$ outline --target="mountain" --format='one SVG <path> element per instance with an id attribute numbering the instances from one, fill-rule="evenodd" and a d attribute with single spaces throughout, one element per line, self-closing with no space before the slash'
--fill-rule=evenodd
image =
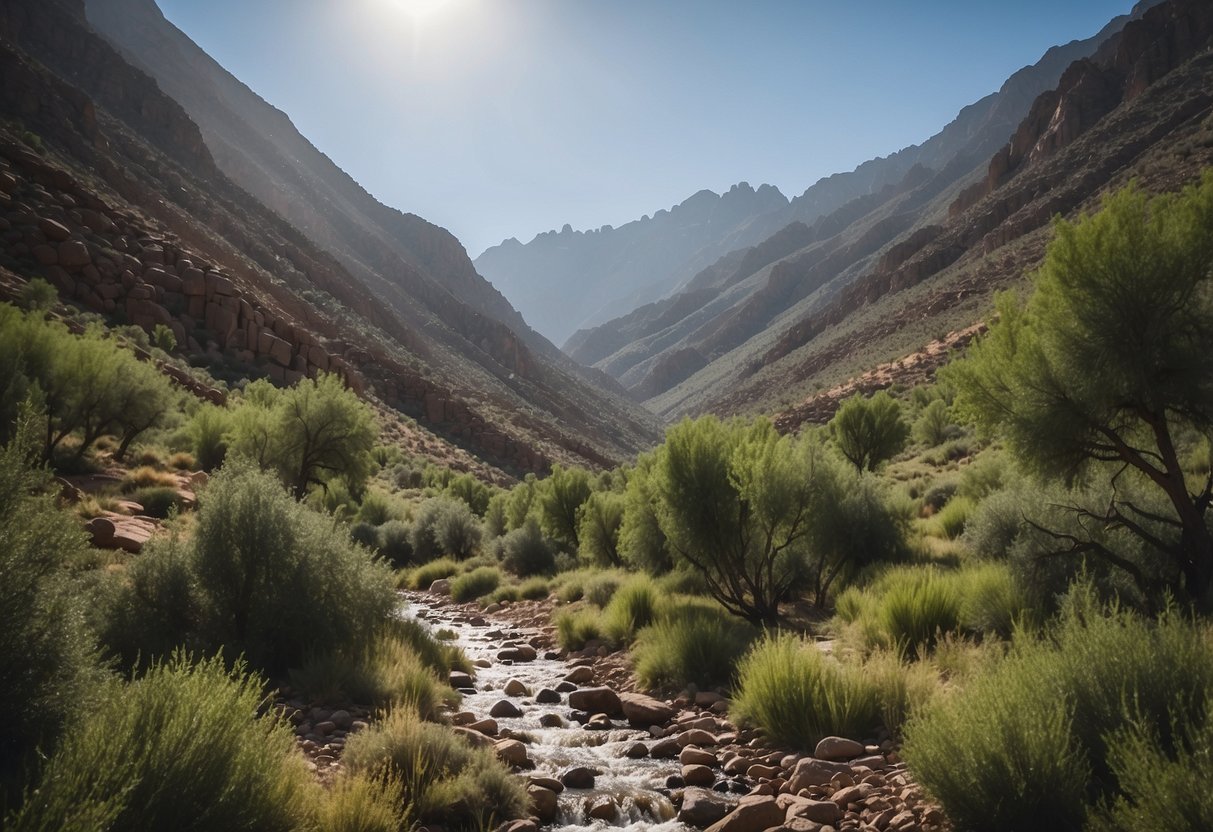
<path id="1" fill-rule="evenodd" d="M 1050 118 L 1049 98 L 1079 67 L 1100 59 L 1134 32 L 1148 31 L 1162 15 L 1186 13 L 1182 4 L 1143 2 L 1128 15 L 1113 19 L 1097 36 L 1049 50 L 1039 63 L 1015 73 L 996 94 L 968 107 L 950 124 L 924 144 L 860 166 L 856 171 L 822 180 L 790 203 L 783 216 L 761 218 L 761 223 L 791 220 L 757 244 L 734 250 L 686 282 L 677 292 L 601 326 L 575 334 L 564 347 L 575 358 L 609 372 L 666 418 L 707 409 L 723 412 L 775 409 L 814 388 L 917 350 L 933 338 L 972 325 L 995 285 L 1005 285 L 1038 255 L 1049 212 L 1006 229 L 1008 217 L 985 218 L 981 224 L 1003 224 L 997 246 L 984 237 L 990 227 L 974 237 L 951 233 L 966 223 L 966 211 L 989 192 L 991 155 L 1000 171 L 1012 169 L 1021 156 L 1000 150 L 1026 123 Z M 889 321 L 867 318 L 867 303 L 945 274 L 973 285 L 958 295 L 946 295 L 910 316 L 894 302 L 881 306 Z M 1063 210 L 1073 210 L 1114 180 L 1114 169 L 1080 181 Z M 988 272 L 995 252 L 1006 261 L 998 276 L 975 282 L 967 271 L 974 256 Z M 1066 120 L 1068 131 L 1084 130 L 1110 111 L 1106 106 Z M 885 293 L 872 288 L 883 274 L 900 273 Z M 847 342 L 826 347 L 836 327 L 848 328 Z M 1089 148 L 1096 157 L 1115 153 L 1115 145 Z M 813 362 L 795 360 L 813 353 Z M 1160 135 L 1162 146 L 1173 139 Z"/>
<path id="2" fill-rule="evenodd" d="M 542 233 L 526 244 L 512 238 L 476 257 L 475 267 L 516 304 L 527 320 L 554 342 L 561 342 L 579 328 L 594 325 L 665 294 L 734 247 L 729 241 L 745 235 L 745 228 L 756 217 L 787 208 L 788 200 L 773 186 L 763 185 L 756 189 L 743 181 L 721 195 L 703 189 L 676 206 L 615 228 L 608 225 L 595 230 L 576 231 L 566 224 L 562 230 Z"/>
<path id="3" fill-rule="evenodd" d="M 12 182 L 0 204 L 5 225 L 0 261 L 8 280 L 45 275 L 68 297 L 104 316 L 109 324 L 167 325 L 177 333 L 182 356 L 222 377 L 268 377 L 281 384 L 326 369 L 342 373 L 353 387 L 401 414 L 435 446 L 511 475 L 543 469 L 556 460 L 598 466 L 625 459 L 656 437 L 656 423 L 605 376 L 581 369 L 525 324 L 515 310 L 478 274 L 455 237 L 428 222 L 380 205 L 293 129 L 287 117 L 259 99 L 168 23 L 149 0 L 8 0 L 0 5 L 0 62 L 5 80 L 0 91 L 0 161 Z"/>

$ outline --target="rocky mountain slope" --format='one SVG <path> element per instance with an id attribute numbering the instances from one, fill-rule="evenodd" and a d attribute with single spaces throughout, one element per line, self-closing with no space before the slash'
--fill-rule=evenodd
<path id="1" fill-rule="evenodd" d="M 335 170 L 301 159 L 277 175 L 297 178 L 287 198 L 316 198 L 315 228 L 300 216 L 288 220 L 238 185 L 217 165 L 213 142 L 179 103 L 89 27 L 81 0 L 6 0 L 0 3 L 0 122 L 2 266 L 20 277 L 47 276 L 68 297 L 118 323 L 173 328 L 184 356 L 223 377 L 268 377 L 282 383 L 327 369 L 490 464 L 513 473 L 542 469 L 555 460 L 600 465 L 623 459 L 655 438 L 653 419 L 606 385 L 594 384 L 539 336 L 523 329 L 516 314 L 475 273 L 457 240 L 424 221 L 384 209 L 360 225 L 374 209 Z M 264 165 L 300 149 L 292 144 L 286 150 L 258 149 Z M 358 209 L 325 205 L 339 193 Z M 339 241 L 366 254 L 361 260 L 339 246 Z M 132 14 L 155 7 L 124 4 Z M 186 56 L 216 70 L 196 53 Z"/>
<path id="2" fill-rule="evenodd" d="M 785 210 L 789 202 L 776 188 L 765 184 L 756 189 L 743 181 L 722 195 L 704 189 L 675 206 L 621 226 L 577 231 L 566 225 L 562 230 L 542 233 L 526 244 L 512 238 L 483 252 L 475 261 L 476 268 L 516 304 L 529 322 L 558 344 L 579 328 L 595 325 L 665 294 L 728 251 L 754 218 Z"/>
<path id="3" fill-rule="evenodd" d="M 1050 50 L 1040 62 L 1015 74 L 998 93 L 964 110 L 953 123 L 923 145 L 868 164 L 850 174 L 821 181 L 788 207 L 802 215 L 757 245 L 730 253 L 687 283 L 680 292 L 591 331 L 578 333 L 565 346 L 574 357 L 608 371 L 665 416 L 711 408 L 777 407 L 790 388 L 801 394 L 820 378 L 810 377 L 845 364 L 858 371 L 902 354 L 882 350 L 880 337 L 869 338 L 861 346 L 872 362 L 864 367 L 857 351 L 837 352 L 809 376 L 773 369 L 780 359 L 813 340 L 803 321 L 819 319 L 826 308 L 838 319 L 856 302 L 846 288 L 870 274 L 905 268 L 914 274 L 905 285 L 917 283 L 957 262 L 972 241 L 937 244 L 977 195 L 980 182 L 986 182 L 990 158 L 1027 117 L 1030 122 L 1055 84 L 1064 84 L 1074 65 L 1098 58 L 1113 43 L 1121 43 L 1120 31 L 1156 4 L 1140 3 L 1131 15 L 1113 20 L 1096 37 Z M 900 343 L 897 348 L 910 353 L 949 328 L 933 326 L 931 317 L 952 310 L 945 300 L 932 313 L 911 319 L 918 341 Z M 813 213 L 829 204 L 830 195 L 853 198 L 828 213 Z M 772 380 L 759 395 L 749 383 L 755 373 Z M 959 329 L 974 322 L 962 316 L 948 322 Z M 1087 181 L 1088 195 L 1107 183 Z M 1007 230 L 1006 244 L 1021 235 Z"/>

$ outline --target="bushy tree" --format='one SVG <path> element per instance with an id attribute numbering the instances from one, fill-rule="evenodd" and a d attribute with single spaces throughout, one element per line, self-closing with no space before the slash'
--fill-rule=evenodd
<path id="1" fill-rule="evenodd" d="M 538 500 L 540 521 L 543 531 L 550 537 L 562 543 L 575 553 L 580 544 L 579 528 L 581 508 L 591 494 L 590 476 L 586 470 L 574 467 L 566 468 L 556 464 L 549 478 L 542 481 Z"/>
<path id="2" fill-rule="evenodd" d="M 586 561 L 605 567 L 620 566 L 622 561 L 619 551 L 619 536 L 624 514 L 624 496 L 611 491 L 599 491 L 592 493 L 583 506 L 579 529 L 580 555 Z"/>
<path id="3" fill-rule="evenodd" d="M 1170 588 L 1190 598 L 1208 597 L 1213 578 L 1213 539 L 1206 516 L 1213 497 L 1213 476 L 1192 484 L 1183 471 L 1181 438 L 1185 430 L 1208 434 L 1213 425 L 1213 175 L 1207 172 L 1201 183 L 1180 193 L 1150 198 L 1132 186 L 1107 198 L 1098 214 L 1073 222 L 1059 221 L 1042 268 L 1033 276 L 1033 290 L 1025 304 L 1006 293 L 997 299 L 998 321 L 947 374 L 958 392 L 958 403 L 987 431 L 1001 431 L 1020 462 L 1042 478 L 1069 480 L 1083 473 L 1111 484 L 1111 497 L 1102 511 L 1072 506 L 1082 525 L 1126 529 L 1149 544 L 1174 575 Z M 1058 552 L 1092 555 L 1127 571 L 1146 590 L 1148 577 L 1133 563 L 1092 536 L 1057 533 Z M 1166 507 L 1157 512 L 1128 496 L 1129 487 L 1139 484 L 1161 496 Z"/>
<path id="4" fill-rule="evenodd" d="M 909 434 L 909 428 L 901 417 L 900 406 L 886 391 L 881 391 L 868 398 L 856 394 L 842 403 L 830 424 L 837 445 L 842 454 L 860 471 L 872 471 L 903 449 Z"/>
<path id="5" fill-rule="evenodd" d="M 666 538 L 657 515 L 652 473 L 656 460 L 656 454 L 642 454 L 633 468 L 628 471 L 624 497 L 624 513 L 619 529 L 618 548 L 621 558 L 630 566 L 655 574 L 665 573 L 673 567 L 673 562 Z"/>
<path id="6" fill-rule="evenodd" d="M 950 416 L 950 411 L 947 403 L 940 399 L 935 399 L 925 406 L 914 424 L 912 431 L 915 440 L 929 447 L 935 447 L 948 440 L 949 435 L 955 428 Z"/>

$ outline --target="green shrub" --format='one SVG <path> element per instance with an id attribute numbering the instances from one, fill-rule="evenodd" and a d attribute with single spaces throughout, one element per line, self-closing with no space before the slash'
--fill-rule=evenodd
<path id="1" fill-rule="evenodd" d="M 227 434 L 231 427 L 231 413 L 223 408 L 212 405 L 202 405 L 194 413 L 188 424 L 187 431 L 192 443 L 191 449 L 198 465 L 202 470 L 211 471 L 222 465 L 227 453 Z"/>
<path id="2" fill-rule="evenodd" d="M 1016 540 L 1026 529 L 1025 513 L 1027 509 L 1023 495 L 1017 491 L 1008 489 L 994 493 L 985 498 L 966 521 L 963 542 L 967 549 L 978 557 L 991 560 L 1001 560 L 1007 558 Z"/>
<path id="3" fill-rule="evenodd" d="M 879 688 L 858 669 L 823 655 L 817 645 L 787 634 L 763 639 L 738 663 L 737 685 L 731 711 L 735 718 L 762 729 L 768 737 L 796 748 L 810 750 L 825 736 L 836 735 L 858 737 L 869 736 L 881 721 L 882 705 Z"/>
<path id="4" fill-rule="evenodd" d="M 183 638 L 234 655 L 244 654 L 255 667 L 277 672 L 298 664 L 314 651 L 324 651 L 371 637 L 397 605 L 390 570 L 354 544 L 331 521 L 294 501 L 273 475 L 242 464 L 229 464 L 213 477 L 201 497 L 194 534 L 187 543 L 174 538 L 150 548 L 139 560 L 180 559 L 186 566 L 199 615 Z M 168 599 L 139 597 L 135 586 L 109 596 L 120 608 L 155 611 L 169 607 Z"/>
<path id="5" fill-rule="evenodd" d="M 563 610 L 557 613 L 553 620 L 556 629 L 558 642 L 566 650 L 582 650 L 588 642 L 600 639 L 602 634 L 600 625 L 601 613 L 595 608 L 583 608 L 578 610 Z"/>
<path id="6" fill-rule="evenodd" d="M 960 537 L 964 531 L 967 520 L 975 510 L 975 505 L 972 500 L 964 497 L 954 497 L 934 516 L 932 532 L 943 538 L 951 540 Z"/>
<path id="7" fill-rule="evenodd" d="M 193 665 L 181 654 L 164 664 L 152 667 L 144 677 L 123 685 L 114 685 L 103 702 L 80 720 L 45 766 L 38 786 L 6 828 L 17 830 L 81 829 L 168 830 L 296 830 L 309 824 L 315 790 L 289 724 L 271 715 L 258 716 L 264 706 L 260 679 L 246 675 L 240 665 L 230 673 L 218 657 Z"/>
<path id="8" fill-rule="evenodd" d="M 378 527 L 394 519 L 400 519 L 400 507 L 385 494 L 377 490 L 368 490 L 363 496 L 357 515 L 359 521 Z"/>
<path id="9" fill-rule="evenodd" d="M 318 819 L 321 832 L 400 832 L 408 827 L 408 819 L 401 785 L 397 779 L 346 774 L 338 778 L 319 805 Z"/>
<path id="10" fill-rule="evenodd" d="M 533 577 L 519 584 L 518 591 L 519 595 L 522 599 L 529 600 L 540 600 L 548 597 L 550 593 L 549 581 L 541 577 Z"/>
<path id="11" fill-rule="evenodd" d="M 901 651 L 920 654 L 934 645 L 940 634 L 958 631 L 960 621 L 961 599 L 953 582 L 940 575 L 934 570 L 920 570 L 906 575 L 910 579 L 892 586 L 881 600 L 880 614 L 884 629 L 894 646 Z"/>
<path id="12" fill-rule="evenodd" d="M 961 601 L 960 617 L 964 628 L 970 632 L 997 635 L 1004 638 L 1010 637 L 1015 625 L 1020 622 L 1028 624 L 1037 622 L 1037 610 L 1010 569 L 1004 564 L 992 563 L 961 569 L 955 576 Z"/>
<path id="13" fill-rule="evenodd" d="M 618 589 L 627 579 L 627 574 L 620 571 L 593 572 L 584 584 L 585 600 L 599 607 L 605 607 Z"/>
<path id="14" fill-rule="evenodd" d="M 327 653 L 314 655 L 290 673 L 291 684 L 311 700 L 333 703 L 350 702 L 375 706 L 408 707 L 425 718 L 434 719 L 443 705 L 454 705 L 459 696 L 425 664 L 407 642 L 388 629 L 362 645 L 344 645 Z"/>
<path id="15" fill-rule="evenodd" d="M 475 599 L 494 591 L 501 582 L 501 571 L 492 567 L 479 567 L 454 579 L 451 584 L 451 598 L 459 603 Z"/>
<path id="16" fill-rule="evenodd" d="M 1152 832 L 1161 828 L 1173 832 L 1199 832 L 1213 828 L 1213 792 L 1208 788 L 1213 776 L 1213 714 L 1206 712 L 1201 722 L 1186 726 L 1181 741 L 1174 754 L 1169 754 L 1161 748 L 1158 738 L 1148 726 L 1136 725 L 1117 733 L 1109 747 L 1109 759 L 1121 793 L 1107 810 L 1096 813 L 1087 828 L 1118 832 Z"/>
<path id="17" fill-rule="evenodd" d="M 430 560 L 441 555 L 449 555 L 460 559 L 469 558 L 481 541 L 480 527 L 467 504 L 460 500 L 447 497 L 429 499 L 418 508 L 411 534 L 411 542 L 415 557 L 421 560 Z"/>
<path id="18" fill-rule="evenodd" d="M 491 489 L 470 474 L 465 473 L 451 480 L 444 490 L 446 494 L 465 503 L 475 515 L 482 517 L 486 514 L 492 494 Z"/>
<path id="19" fill-rule="evenodd" d="M 449 670 L 461 670 L 469 673 L 473 670 L 471 663 L 461 649 L 454 645 L 447 644 L 435 637 L 429 628 L 417 619 L 397 616 L 389 620 L 386 627 L 391 635 L 407 644 L 426 666 L 437 672 L 440 678 L 445 678 Z"/>
<path id="20" fill-rule="evenodd" d="M 45 312 L 50 310 L 58 300 L 58 292 L 56 288 L 42 278 L 33 278 L 23 285 L 19 291 L 16 300 L 16 304 L 20 309 L 31 312 Z"/>
<path id="21" fill-rule="evenodd" d="M 394 567 L 399 568 L 405 566 L 412 560 L 413 552 L 411 542 L 411 527 L 403 520 L 390 519 L 378 528 L 377 541 L 379 555 Z"/>
<path id="22" fill-rule="evenodd" d="M 552 574 L 555 569 L 555 552 L 541 532 L 538 523 L 533 519 L 528 519 L 522 526 L 499 537 L 494 544 L 494 553 L 509 571 L 521 577 Z"/>
<path id="23" fill-rule="evenodd" d="M 48 472 L 29 465 L 38 448 L 34 421 L 26 415 L 19 422 L 14 440 L 0 450 L 0 710 L 10 720 L 0 735 L 0 805 L 7 788 L 29 761 L 36 747 L 51 748 L 64 722 L 78 707 L 87 707 L 91 690 L 98 677 L 92 641 L 84 627 L 80 592 L 69 577 L 69 568 L 89 551 L 77 520 L 56 506 L 53 498 L 42 490 L 50 485 Z"/>
<path id="24" fill-rule="evenodd" d="M 730 684 L 734 674 L 735 665 L 757 634 L 752 627 L 728 615 L 715 603 L 685 600 L 668 604 L 657 621 L 637 633 L 632 652 L 635 675 L 642 688 L 680 689 L 690 684 L 708 687 Z"/>
<path id="25" fill-rule="evenodd" d="M 1145 732 L 1159 752 L 1174 758 L 1185 737 L 1208 710 L 1213 682 L 1213 657 L 1208 630 L 1170 612 L 1155 622 L 1116 610 L 1101 612 L 1090 587 L 1079 587 L 1065 603 L 1061 620 L 1041 639 L 1020 638 L 1010 656 L 992 670 L 972 678 L 964 689 L 940 700 L 909 723 L 903 755 L 918 778 L 958 826 L 997 830 L 1027 829 L 1057 830 L 1078 828 L 1094 806 L 1137 789 L 1131 768 L 1113 749 L 1123 731 Z"/>
<path id="26" fill-rule="evenodd" d="M 627 644 L 633 640 L 637 631 L 651 623 L 655 619 L 661 596 L 654 581 L 646 576 L 638 575 L 621 585 L 602 612 L 602 631 L 615 644 Z"/>
<path id="27" fill-rule="evenodd" d="M 520 595 L 518 585 L 514 583 L 502 585 L 482 599 L 484 601 L 488 603 L 513 602 L 520 600 Z"/>
<path id="28" fill-rule="evenodd" d="M 656 579 L 656 585 L 659 592 L 663 595 L 674 595 L 709 596 L 710 592 L 703 574 L 697 571 L 685 568 L 676 568 L 667 572 Z"/>
<path id="29" fill-rule="evenodd" d="M 364 522 L 356 522 L 350 526 L 349 534 L 351 541 L 372 551 L 377 549 L 379 538 L 378 529 L 374 525 Z"/>
<path id="30" fill-rule="evenodd" d="M 443 557 L 431 561 L 417 567 L 410 572 L 408 583 L 411 588 L 417 590 L 427 589 L 435 581 L 453 576 L 459 571 L 459 565 L 453 558 Z"/>
<path id="31" fill-rule="evenodd" d="M 356 775 L 395 779 L 400 785 L 403 798 L 400 805 L 407 807 L 409 825 L 440 823 L 446 829 L 476 831 L 494 827 L 500 822 L 523 814 L 527 803 L 522 781 L 512 776 L 489 750 L 472 748 L 447 727 L 425 722 L 406 709 L 396 709 L 370 728 L 353 735 L 347 741 L 343 762 Z"/>

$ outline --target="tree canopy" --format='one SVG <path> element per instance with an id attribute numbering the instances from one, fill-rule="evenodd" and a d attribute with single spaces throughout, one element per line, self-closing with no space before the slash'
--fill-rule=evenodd
<path id="1" fill-rule="evenodd" d="M 1182 460 L 1185 436 L 1208 436 L 1213 420 L 1213 175 L 1207 173 L 1200 184 L 1178 193 L 1151 198 L 1132 186 L 1106 198 L 1099 213 L 1073 222 L 1057 221 L 1056 235 L 1025 303 L 1006 293 L 997 298 L 998 319 L 987 335 L 945 373 L 958 390 L 958 405 L 986 431 L 1000 431 L 1023 464 L 1042 477 L 1070 480 L 1080 476 L 1096 477 L 1111 488 L 1106 511 L 1073 508 L 1085 525 L 1126 529 L 1152 545 L 1171 573 L 1170 587 L 1196 599 L 1207 595 L 1213 578 L 1213 540 L 1205 520 L 1213 495 L 1213 476 L 1189 483 Z M 1147 591 L 1150 578 L 1136 565 L 1090 537 L 1057 534 L 1063 551 L 1095 555 L 1128 571 Z M 1161 508 L 1132 499 L 1131 492 L 1144 487 L 1160 498 Z"/>
<path id="2" fill-rule="evenodd" d="M 868 398 L 857 394 L 843 402 L 830 424 L 836 442 L 842 454 L 860 471 L 871 471 L 903 449 L 909 434 L 909 428 L 901 417 L 900 404 L 885 391 L 881 391 Z"/>

